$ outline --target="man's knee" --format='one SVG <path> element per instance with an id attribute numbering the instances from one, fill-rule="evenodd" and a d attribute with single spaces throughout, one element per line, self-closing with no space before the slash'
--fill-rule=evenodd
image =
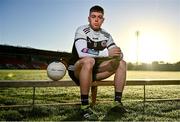
<path id="1" fill-rule="evenodd" d="M 126 70 L 126 61 L 122 60 L 119 62 L 119 67 L 122 69 Z"/>
<path id="2" fill-rule="evenodd" d="M 90 57 L 85 57 L 82 62 L 83 66 L 84 66 L 88 68 L 93 68 L 93 67 L 95 63 L 95 59 Z"/>
<path id="3" fill-rule="evenodd" d="M 126 70 L 126 61 L 122 60 L 118 61 L 117 60 L 113 62 L 111 62 L 111 67 L 115 70 L 117 70 L 119 68 L 122 70 Z"/>
<path id="4" fill-rule="evenodd" d="M 119 61 L 115 59 L 116 60 L 112 60 L 109 65 L 111 66 L 113 71 L 117 70 L 118 67 L 120 63 L 120 61 Z"/>

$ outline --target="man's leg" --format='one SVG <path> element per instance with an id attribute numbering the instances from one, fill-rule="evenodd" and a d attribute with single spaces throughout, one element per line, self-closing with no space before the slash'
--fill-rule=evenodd
<path id="1" fill-rule="evenodd" d="M 83 58 L 76 62 L 75 67 L 75 76 L 78 80 L 79 78 L 80 84 L 80 89 L 81 99 L 82 105 L 87 105 L 89 104 L 88 99 L 89 91 L 91 86 L 92 80 L 92 73 L 93 67 L 95 63 L 95 60 L 92 58 Z"/>
<path id="2" fill-rule="evenodd" d="M 124 87 L 126 83 L 126 62 L 122 60 L 118 61 L 119 60 L 114 60 L 112 61 L 107 62 L 102 64 L 104 65 L 101 65 L 99 71 L 103 71 L 101 72 L 96 75 L 98 79 L 99 78 L 106 78 L 114 73 L 115 73 L 114 78 L 114 87 L 115 91 L 114 102 L 113 106 L 115 106 L 111 108 L 111 111 L 119 113 L 125 113 L 126 111 L 126 110 L 123 106 L 122 102 L 121 101 L 122 95 L 124 88 Z M 108 69 L 105 69 L 106 68 Z"/>
<path id="3" fill-rule="evenodd" d="M 75 76 L 78 80 L 79 78 L 80 83 L 80 87 L 81 101 L 81 114 L 83 119 L 90 120 L 97 120 L 98 118 L 94 111 L 90 108 L 89 101 L 89 93 L 92 81 L 92 77 L 93 67 L 95 63 L 95 60 L 92 58 L 85 57 L 85 58 L 79 60 L 75 65 Z"/>
<path id="4" fill-rule="evenodd" d="M 122 95 L 124 88 L 124 87 L 126 83 L 126 62 L 123 60 L 121 60 L 117 69 L 115 73 L 114 80 L 115 94 L 115 101 L 121 102 Z"/>
<path id="5" fill-rule="evenodd" d="M 119 102 L 120 104 L 121 102 L 122 95 L 124 88 L 124 87 L 126 83 L 126 62 L 123 60 L 117 61 L 119 60 L 108 60 L 110 61 L 106 61 L 102 62 L 100 66 L 99 67 L 98 71 L 99 71 L 96 75 L 97 80 L 101 80 L 107 78 L 113 74 L 115 73 L 114 80 L 115 95 L 115 99 L 114 100 Z"/>

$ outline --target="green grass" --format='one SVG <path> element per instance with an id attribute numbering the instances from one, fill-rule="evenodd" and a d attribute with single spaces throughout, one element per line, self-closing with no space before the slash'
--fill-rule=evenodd
<path id="1" fill-rule="evenodd" d="M 47 74 L 46 70 L 0 70 L 0 80 L 48 80 Z M 127 79 L 180 79 L 180 72 L 176 72 L 158 71 L 128 71 L 127 74 Z M 68 73 L 66 71 L 66 76 L 62 79 L 69 79 Z M 109 78 L 112 79 L 113 77 L 113 76 Z"/>
<path id="2" fill-rule="evenodd" d="M 98 87 L 97 105 L 94 106 L 94 110 L 98 113 L 100 120 L 105 121 L 111 120 L 112 121 L 175 121 L 180 121 L 180 105 L 179 101 L 160 101 L 146 102 L 145 107 L 145 114 L 143 111 L 143 86 L 126 86 L 124 92 L 122 101 L 128 112 L 124 114 L 113 113 L 109 110 L 111 109 L 114 95 L 114 90 L 112 86 L 108 86 L 106 87 Z M 56 121 L 63 121 L 82 120 L 79 117 L 79 106 L 73 106 L 69 105 L 61 106 L 62 105 L 54 106 L 36 106 L 33 108 L 29 107 L 9 108 L 0 108 L 0 121 Z M 52 104 L 68 102 L 79 102 L 80 96 L 78 87 L 69 87 L 65 88 L 57 87 L 51 87 L 47 88 L 36 88 L 36 97 L 35 104 Z M 32 88 L 0 88 L 0 105 L 7 105 L 32 104 Z M 0 80 L 37 80 L 48 79 L 47 75 L 45 70 L 0 70 Z M 180 86 L 173 85 L 167 86 L 162 86 L 159 85 L 155 86 L 146 86 L 146 96 L 148 100 L 159 99 L 164 99 L 179 98 L 180 94 Z M 128 71 L 127 77 L 128 79 L 143 78 L 147 79 L 151 78 L 174 79 L 180 79 L 180 72 L 152 72 L 144 71 L 146 72 L 136 71 Z M 67 76 L 63 79 L 68 79 L 69 77 Z"/>
<path id="3" fill-rule="evenodd" d="M 98 113 L 99 119 L 100 120 L 109 121 L 179 121 L 179 114 L 180 110 L 178 109 L 179 105 L 179 102 L 175 101 L 171 101 L 167 102 L 168 101 L 146 103 L 145 112 L 143 112 L 143 103 L 134 101 L 132 102 L 125 102 L 124 105 L 126 108 L 128 112 L 124 114 L 116 113 L 110 111 L 112 105 L 111 103 L 97 104 L 94 108 L 94 110 Z M 79 112 L 79 107 L 77 106 L 36 106 L 33 108 L 20 108 L 4 110 L 1 110 L 0 114 L 1 118 L 1 121 L 9 120 L 10 121 L 14 120 L 33 121 L 72 121 L 81 120 Z"/>
<path id="4" fill-rule="evenodd" d="M 0 70 L 0 80 L 37 80 L 48 79 L 47 75 L 45 70 Z"/>

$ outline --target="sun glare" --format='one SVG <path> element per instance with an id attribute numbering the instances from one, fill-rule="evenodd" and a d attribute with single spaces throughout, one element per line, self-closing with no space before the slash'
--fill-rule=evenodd
<path id="1" fill-rule="evenodd" d="M 138 42 L 138 46 L 137 44 L 138 50 L 137 49 L 138 53 L 139 62 L 144 62 L 149 63 L 153 61 L 160 61 L 158 60 L 162 61 L 166 59 L 168 55 L 168 49 L 169 51 L 168 47 L 167 42 L 163 35 L 161 33 L 153 32 L 145 32 L 141 34 L 137 40 Z"/>
<path id="2" fill-rule="evenodd" d="M 139 31 L 139 34 L 138 39 L 135 34 L 136 31 L 134 31 L 134 35 L 131 35 L 131 37 L 128 43 L 129 43 L 128 50 L 126 50 L 128 54 L 127 56 L 127 60 L 131 62 L 148 63 L 150 63 L 154 61 L 164 61 L 168 60 L 170 53 L 170 46 L 168 46 L 168 41 L 167 39 L 168 35 L 162 34 L 162 33 L 158 31 L 159 32 L 152 31 L 148 31 L 142 30 L 144 31 Z"/>

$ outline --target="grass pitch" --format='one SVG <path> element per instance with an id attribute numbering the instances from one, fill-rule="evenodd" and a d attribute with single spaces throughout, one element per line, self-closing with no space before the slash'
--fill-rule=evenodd
<path id="1" fill-rule="evenodd" d="M 112 86 L 108 86 L 106 87 L 98 87 L 97 101 L 97 105 L 94 106 L 94 110 L 98 113 L 99 117 L 99 121 L 180 121 L 180 102 L 175 100 L 169 101 L 161 101 L 145 102 L 145 110 L 144 112 L 143 95 L 143 86 L 126 86 L 124 91 L 122 100 L 128 112 L 124 114 L 120 113 L 113 113 L 109 111 L 112 106 L 114 95 L 114 90 Z M 36 88 L 36 104 L 53 104 L 50 106 L 36 106 L 33 108 L 29 107 L 9 108 L 0 108 L 0 121 L 63 121 L 78 121 L 82 119 L 79 116 L 79 106 L 66 105 L 64 106 L 55 104 L 67 102 L 79 102 L 80 99 L 79 88 L 77 87 L 59 88 L 61 87 L 54 88 L 53 86 L 49 88 Z M 0 88 L 0 105 L 8 105 L 31 104 L 32 102 L 32 88 Z M 48 79 L 47 75 L 45 70 L 0 70 L 0 79 L 3 80 L 41 80 Z M 180 93 L 180 86 L 171 85 L 173 86 L 146 86 L 146 94 L 147 100 L 162 99 L 169 99 L 174 98 L 179 99 Z M 142 72 L 132 71 L 128 71 L 127 78 L 131 79 L 148 78 L 156 78 L 169 79 L 173 78 L 180 79 L 180 72 L 147 72 L 149 71 Z M 66 79 L 70 78 L 67 75 L 65 78 Z"/>

